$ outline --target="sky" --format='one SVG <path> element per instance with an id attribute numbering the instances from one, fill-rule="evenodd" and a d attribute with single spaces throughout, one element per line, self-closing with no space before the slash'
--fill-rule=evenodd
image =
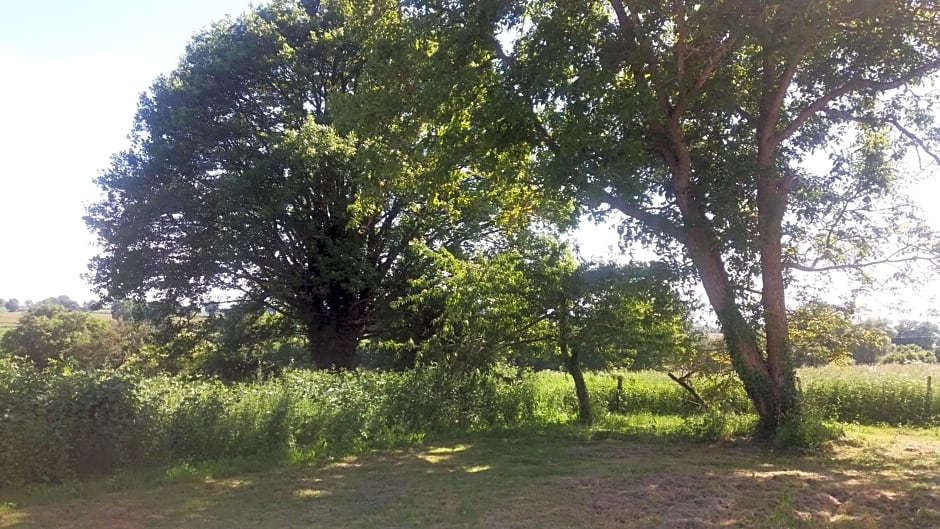
<path id="1" fill-rule="evenodd" d="M 108 165 L 111 155 L 126 147 L 139 95 L 159 75 L 174 69 L 191 36 L 214 21 L 229 15 L 236 16 L 250 7 L 249 0 L 170 0 L 150 1 L 128 0 L 0 0 L 0 161 L 0 217 L 3 221 L 0 237 L 0 297 L 37 300 L 64 294 L 81 302 L 94 297 L 81 277 L 95 252 L 92 237 L 82 220 L 86 206 L 99 196 L 93 179 Z"/>
<path id="2" fill-rule="evenodd" d="M 0 237 L 0 299 L 38 300 L 63 294 L 81 302 L 95 299 L 82 275 L 96 252 L 93 239 L 82 220 L 86 207 L 100 195 L 93 179 L 108 165 L 110 156 L 125 147 L 139 96 L 159 74 L 173 70 L 192 35 L 216 20 L 240 14 L 253 4 L 247 0 L 28 0 L 0 0 L 0 161 L 0 217 L 3 221 Z M 940 292 L 940 279 L 903 293 L 871 296 L 863 301 L 874 311 L 898 317 L 924 315 L 934 304 L 933 297 Z M 610 251 L 618 253 L 614 229 L 589 227 L 578 233 L 579 245 L 586 257 L 602 261 Z M 940 209 L 931 204 L 940 191 L 940 182 L 927 182 L 914 188 L 936 228 L 940 229 Z M 909 311 L 894 308 L 899 303 Z"/>

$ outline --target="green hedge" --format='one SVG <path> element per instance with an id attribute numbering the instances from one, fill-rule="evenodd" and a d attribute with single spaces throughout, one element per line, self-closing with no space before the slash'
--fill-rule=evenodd
<path id="1" fill-rule="evenodd" d="M 41 372 L 29 366 L 0 359 L 0 487 L 33 482 L 56 482 L 128 469 L 302 450 L 319 454 L 345 454 L 366 448 L 390 446 L 434 432 L 502 427 L 534 420 L 535 384 L 532 374 L 517 377 L 479 373 L 455 377 L 441 370 L 422 370 L 405 373 L 330 373 L 295 371 L 269 381 L 229 385 L 220 382 L 162 377 L 146 379 L 116 372 Z"/>
<path id="2" fill-rule="evenodd" d="M 415 441 L 425 434 L 572 421 L 578 413 L 572 379 L 563 373 L 499 371 L 454 376 L 442 369 L 429 369 L 398 373 L 359 372 L 339 374 L 308 371 L 289 371 L 277 378 L 255 383 L 225 384 L 219 381 L 167 377 L 145 378 L 115 371 L 75 372 L 40 371 L 28 365 L 0 358 L 0 487 L 36 482 L 57 482 L 125 470 L 270 454 L 339 455 Z M 806 369 L 799 372 L 805 402 L 810 411 L 834 419 L 864 423 L 931 425 L 940 423 L 940 397 L 934 387 L 928 398 L 926 376 L 938 381 L 940 369 L 911 366 L 858 367 Z M 701 419 L 701 408 L 667 374 L 652 372 L 587 373 L 596 418 L 643 414 Z M 695 381 L 697 390 L 713 405 L 711 413 L 748 413 L 750 406 L 738 383 L 716 379 Z"/>

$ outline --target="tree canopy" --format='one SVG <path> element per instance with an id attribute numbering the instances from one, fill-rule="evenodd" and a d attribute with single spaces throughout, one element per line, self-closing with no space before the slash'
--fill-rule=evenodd
<path id="1" fill-rule="evenodd" d="M 912 147 L 937 161 L 937 130 L 930 110 L 937 95 L 921 85 L 940 65 L 940 12 L 927 2 L 799 1 L 659 2 L 608 0 L 459 1 L 409 3 L 410 23 L 400 29 L 404 48 L 422 50 L 419 58 L 402 51 L 398 65 L 410 72 L 402 83 L 388 83 L 405 104 L 403 113 L 448 111 L 459 103 L 467 135 L 455 145 L 479 145 L 478 155 L 526 160 L 524 176 L 534 185 L 566 192 L 599 216 L 617 210 L 628 218 L 621 231 L 632 240 L 646 241 L 692 265 L 720 322 L 731 359 L 761 417 L 760 432 L 770 434 L 797 409 L 785 290 L 794 270 L 865 270 L 869 265 L 935 259 L 934 238 L 917 221 L 916 214 L 898 200 L 899 176 L 896 162 Z M 809 162 L 829 158 L 830 164 L 814 169 Z"/>
<path id="2" fill-rule="evenodd" d="M 352 367 L 358 342 L 374 325 L 376 312 L 391 303 L 428 264 L 420 248 L 460 247 L 479 226 L 473 196 L 462 192 L 472 177 L 460 172 L 443 170 L 404 149 L 398 138 L 393 146 L 380 137 L 360 138 L 354 112 L 344 112 L 343 99 L 370 87 L 361 75 L 367 56 L 360 37 L 383 12 L 378 6 L 354 5 L 344 1 L 304 2 L 278 1 L 234 19 L 221 22 L 194 38 L 176 71 L 159 78 L 141 99 L 130 149 L 117 155 L 98 181 L 107 196 L 88 210 L 87 222 L 99 238 L 103 252 L 92 262 L 92 278 L 101 295 L 111 299 L 166 300 L 200 306 L 215 292 L 237 292 L 246 302 L 261 303 L 303 324 L 315 363 L 321 367 Z"/>

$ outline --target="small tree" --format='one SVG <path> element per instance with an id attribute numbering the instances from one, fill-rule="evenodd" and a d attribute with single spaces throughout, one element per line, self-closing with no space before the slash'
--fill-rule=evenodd
<path id="1" fill-rule="evenodd" d="M 115 330 L 108 322 L 95 318 L 88 313 L 68 310 L 59 305 L 43 304 L 34 307 L 26 314 L 20 318 L 19 325 L 0 337 L 0 348 L 15 356 L 29 359 L 39 367 L 44 368 L 57 361 L 73 361 L 84 367 L 114 367 L 120 363 L 120 340 Z"/>
<path id="2" fill-rule="evenodd" d="M 853 311 L 851 307 L 842 307 L 818 301 L 811 301 L 790 312 L 789 317 L 789 331 L 794 362 L 797 366 L 804 365 L 818 366 L 833 363 L 849 363 L 858 351 L 870 351 L 873 363 L 876 351 L 883 348 L 889 337 L 883 330 L 876 328 L 869 328 L 852 320 Z"/>
<path id="3" fill-rule="evenodd" d="M 17 312 L 20 308 L 20 304 L 19 300 L 15 298 L 10 299 L 5 301 L 4 306 L 8 312 Z"/>

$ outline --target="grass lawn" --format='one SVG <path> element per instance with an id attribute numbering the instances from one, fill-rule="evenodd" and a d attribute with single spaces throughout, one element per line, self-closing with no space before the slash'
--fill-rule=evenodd
<path id="1" fill-rule="evenodd" d="M 159 486 L 138 485 L 110 491 L 90 485 L 77 492 L 65 486 L 9 496 L 0 511 L 0 527 L 5 529 L 50 528 L 128 529 L 137 528 L 377 528 L 381 527 L 498 528 L 704 528 L 711 527 L 824 528 L 940 528 L 940 430 L 907 430 L 849 427 L 845 441 L 819 455 L 779 453 L 755 444 L 709 445 L 675 441 L 594 439 L 556 433 L 469 434 L 454 441 L 429 443 L 423 447 L 375 453 L 322 465 L 301 464 L 209 479 L 186 479 Z"/>

